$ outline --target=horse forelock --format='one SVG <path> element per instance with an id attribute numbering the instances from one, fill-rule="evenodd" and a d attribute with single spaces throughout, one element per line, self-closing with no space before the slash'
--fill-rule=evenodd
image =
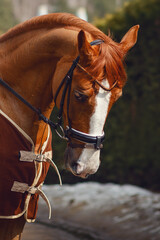
<path id="1" fill-rule="evenodd" d="M 116 80 L 118 83 L 118 87 L 123 87 L 126 81 L 126 74 L 123 61 L 123 53 L 116 42 L 112 41 L 112 39 L 111 38 L 109 42 L 107 38 L 107 43 L 104 39 L 104 44 L 103 42 L 100 46 L 96 46 L 99 48 L 99 52 L 96 57 L 93 57 L 90 63 L 85 66 L 85 68 L 93 77 L 99 79 L 97 80 L 101 81 L 106 78 L 109 80 L 110 84 L 113 84 Z"/>

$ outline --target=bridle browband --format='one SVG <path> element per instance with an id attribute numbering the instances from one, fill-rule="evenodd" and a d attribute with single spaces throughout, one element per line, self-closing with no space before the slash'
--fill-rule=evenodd
<path id="1" fill-rule="evenodd" d="M 61 99 L 60 104 L 59 112 L 57 116 L 58 120 L 57 123 L 55 123 L 49 119 L 44 116 L 41 112 L 41 110 L 36 108 L 27 101 L 12 88 L 3 80 L 0 77 L 0 84 L 4 86 L 7 89 L 21 101 L 26 105 L 39 116 L 39 119 L 50 125 L 56 132 L 61 138 L 66 140 L 69 142 L 69 146 L 73 148 L 89 148 L 100 149 L 104 146 L 102 144 L 104 140 L 105 136 L 104 132 L 99 136 L 94 136 L 77 130 L 71 127 L 71 121 L 69 117 L 69 110 L 70 96 L 72 81 L 73 72 L 77 65 L 84 71 L 89 75 L 92 76 L 77 62 L 79 62 L 80 56 L 78 56 L 73 62 L 73 63 L 69 70 L 60 84 L 56 92 L 54 99 L 55 103 L 60 91 L 64 84 L 64 86 Z M 67 96 L 67 111 L 68 125 L 65 131 L 64 128 L 63 130 L 62 123 L 63 107 L 64 105 L 66 94 Z M 106 91 L 111 91 L 115 86 L 117 83 L 116 81 L 109 89 L 105 87 L 97 80 L 93 77 L 92 77 L 97 84 Z M 99 39 L 91 42 L 90 45 L 92 46 L 96 45 L 100 45 L 104 41 Z M 80 142 L 82 142 L 80 144 L 74 143 L 72 143 L 71 139 L 75 139 Z M 61 134 L 59 131 L 60 128 Z"/>
<path id="2" fill-rule="evenodd" d="M 98 84 L 102 89 L 106 91 L 110 91 L 115 87 L 118 82 L 117 79 L 110 88 L 107 88 L 102 84 L 92 75 L 87 71 L 85 70 L 87 69 L 83 68 L 78 62 L 77 66 L 82 70 L 93 79 L 94 83 Z"/>

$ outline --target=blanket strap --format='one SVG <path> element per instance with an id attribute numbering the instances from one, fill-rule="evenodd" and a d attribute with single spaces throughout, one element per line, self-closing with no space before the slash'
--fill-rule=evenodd
<path id="1" fill-rule="evenodd" d="M 49 201 L 47 197 L 41 189 L 42 185 L 42 183 L 40 186 L 36 187 L 27 185 L 29 184 L 18 182 L 19 181 L 14 181 L 13 185 L 11 189 L 11 191 L 16 192 L 23 193 L 27 192 L 31 194 L 36 194 L 36 193 L 40 195 L 46 203 L 48 207 L 49 213 L 49 220 L 51 217 L 51 206 Z"/>
<path id="2" fill-rule="evenodd" d="M 20 156 L 19 160 L 21 161 L 34 162 L 32 161 L 43 162 L 47 162 L 51 164 L 51 165 L 55 170 L 59 178 L 59 183 L 62 187 L 62 180 L 58 169 L 56 165 L 50 157 L 51 153 L 51 151 L 47 152 L 44 153 L 46 154 L 35 154 L 34 152 L 26 151 L 20 151 Z"/>
<path id="3" fill-rule="evenodd" d="M 34 152 L 28 151 L 20 151 L 19 154 L 19 160 L 23 162 L 31 162 L 35 161 L 40 162 L 47 162 L 51 164 L 51 165 L 55 170 L 59 178 L 59 182 L 61 186 L 62 184 L 62 180 L 58 169 L 56 165 L 50 157 L 52 156 L 52 151 L 45 152 L 44 154 L 35 154 Z M 30 186 L 26 183 L 25 183 L 14 181 L 11 191 L 16 192 L 24 193 L 27 192 L 31 194 L 35 194 L 36 193 L 40 195 L 43 198 L 47 205 L 49 210 L 49 220 L 51 217 L 51 206 L 49 201 L 47 197 L 43 191 L 41 189 L 43 183 L 38 186 L 39 187 L 31 186 Z"/>

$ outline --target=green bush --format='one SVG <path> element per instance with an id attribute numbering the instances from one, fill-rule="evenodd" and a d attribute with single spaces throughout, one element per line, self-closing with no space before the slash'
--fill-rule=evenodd
<path id="1" fill-rule="evenodd" d="M 15 18 L 12 11 L 11 1 L 9 0 L 0 0 L 0 34 L 6 31 L 10 28 L 13 27 L 16 23 Z"/>
<path id="2" fill-rule="evenodd" d="M 126 4 L 122 10 L 112 15 L 108 16 L 104 19 L 97 22 L 97 27 L 103 31 L 108 33 L 108 29 L 116 35 L 116 40 L 119 41 L 132 25 L 140 24 L 140 30 L 137 44 L 130 52 L 126 60 L 128 80 L 127 84 L 123 92 L 123 97 L 115 104 L 110 113 L 106 126 L 106 132 L 108 136 L 102 156 L 102 165 L 99 174 L 99 178 L 103 181 L 112 181 L 120 183 L 130 183 L 135 184 L 155 190 L 159 190 L 160 173 L 160 86 L 159 63 L 159 57 L 160 49 L 159 45 L 160 37 L 160 20 L 159 16 L 160 8 L 160 0 L 138 0 Z"/>

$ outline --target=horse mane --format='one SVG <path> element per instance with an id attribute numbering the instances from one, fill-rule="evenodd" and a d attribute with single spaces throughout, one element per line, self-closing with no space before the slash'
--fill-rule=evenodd
<path id="1" fill-rule="evenodd" d="M 89 32 L 94 36 L 98 36 L 102 38 L 103 39 L 105 39 L 105 34 L 104 34 L 99 30 L 91 24 L 71 14 L 67 13 L 52 13 L 50 14 L 37 17 L 34 17 L 24 22 L 17 25 L 4 34 L 0 37 L 0 42 L 6 41 L 15 36 L 15 35 L 19 35 L 24 33 L 28 31 L 34 30 L 42 28 L 51 29 L 55 28 L 68 27 L 73 27 L 77 28 L 82 29 Z"/>
<path id="2" fill-rule="evenodd" d="M 104 69 L 106 77 L 114 82 L 116 80 L 123 85 L 126 81 L 126 74 L 124 68 L 122 59 L 124 54 L 119 47 L 118 43 L 114 42 L 110 37 L 106 35 L 94 26 L 91 24 L 71 14 L 67 13 L 53 13 L 55 14 L 50 14 L 32 18 L 32 19 L 28 20 L 23 23 L 19 24 L 11 29 L 0 37 L 0 43 L 4 42 L 9 40 L 15 36 L 26 33 L 26 32 L 43 28 L 48 29 L 68 27 L 77 29 L 78 31 L 83 30 L 89 33 L 96 39 L 102 39 L 104 43 L 99 46 L 99 57 L 94 59 L 91 66 L 87 66 L 87 70 L 96 77 L 100 75 L 100 71 Z"/>

